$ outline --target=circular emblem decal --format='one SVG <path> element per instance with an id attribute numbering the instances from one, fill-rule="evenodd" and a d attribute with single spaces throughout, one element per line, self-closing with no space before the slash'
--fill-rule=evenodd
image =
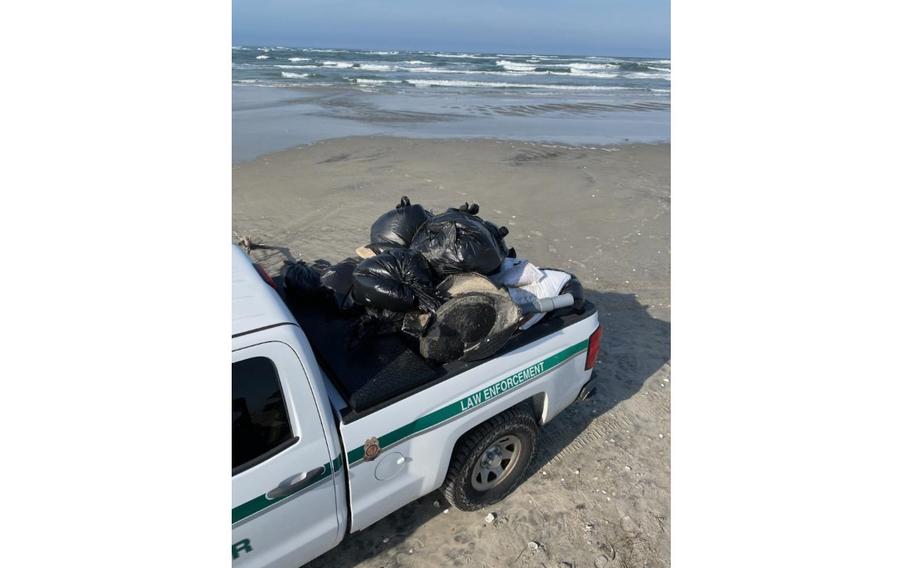
<path id="1" fill-rule="evenodd" d="M 378 439 L 375 437 L 370 437 L 365 441 L 364 446 L 364 461 L 372 461 L 379 455 L 380 451 L 380 447 Z"/>

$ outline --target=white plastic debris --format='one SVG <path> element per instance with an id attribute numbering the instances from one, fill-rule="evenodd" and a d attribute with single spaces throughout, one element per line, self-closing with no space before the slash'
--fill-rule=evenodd
<path id="1" fill-rule="evenodd" d="M 501 265 L 499 271 L 489 276 L 490 280 L 495 283 L 501 285 L 515 287 L 527 286 L 537 282 L 544 278 L 544 273 L 533 264 L 526 259 L 510 258 L 505 258 Z"/>
<path id="2" fill-rule="evenodd" d="M 538 281 L 523 287 L 513 287 L 507 288 L 514 302 L 521 304 L 527 304 L 538 298 L 551 298 L 557 296 L 562 288 L 571 279 L 571 275 L 562 271 L 552 270 L 543 270 L 544 277 Z M 520 326 L 520 330 L 526 330 L 543 318 L 547 314 L 539 313 L 533 315 L 527 322 Z"/>

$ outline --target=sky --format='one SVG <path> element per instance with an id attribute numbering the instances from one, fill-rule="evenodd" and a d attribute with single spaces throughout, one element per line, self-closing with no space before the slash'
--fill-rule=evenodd
<path id="1" fill-rule="evenodd" d="M 670 54 L 670 0 L 420 0 L 233 0 L 232 45 L 238 45 L 417 50 L 472 52 L 634 56 L 667 58 Z"/>

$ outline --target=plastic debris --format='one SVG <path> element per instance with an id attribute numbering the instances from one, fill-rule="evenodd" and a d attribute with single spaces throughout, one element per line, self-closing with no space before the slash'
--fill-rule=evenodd
<path id="1" fill-rule="evenodd" d="M 525 259 L 510 258 L 506 257 L 503 261 L 498 272 L 490 275 L 490 280 L 498 285 L 514 287 L 526 286 L 539 281 L 544 277 L 544 273 L 534 265 Z"/>
<path id="2" fill-rule="evenodd" d="M 570 273 L 569 281 L 562 287 L 559 293 L 562 294 L 567 293 L 571 293 L 574 299 L 573 309 L 579 312 L 583 311 L 585 302 L 584 291 L 582 284 L 575 275 Z"/>
<path id="3" fill-rule="evenodd" d="M 384 253 L 390 250 L 396 249 L 407 248 L 397 244 L 378 242 L 374 242 L 357 249 L 358 256 L 364 258 L 368 258 L 375 255 Z"/>
<path id="4" fill-rule="evenodd" d="M 423 223 L 432 217 L 431 213 L 427 211 L 419 204 L 412 205 L 408 197 L 403 195 L 399 204 L 392 210 L 379 217 L 373 224 L 370 231 L 371 243 L 379 245 L 385 243 L 406 247 L 410 244 L 414 235 Z"/>
<path id="5" fill-rule="evenodd" d="M 522 287 L 508 288 L 509 292 L 512 298 L 516 303 L 523 304 L 532 303 L 535 299 L 550 298 L 558 295 L 565 285 L 571 281 L 571 275 L 565 272 L 547 269 L 543 270 L 545 277 L 535 283 Z M 526 330 L 542 319 L 545 314 L 534 314 L 524 323 L 520 327 L 521 330 Z"/>
<path id="6" fill-rule="evenodd" d="M 312 298 L 317 297 L 323 294 L 323 290 L 321 280 L 322 271 L 318 270 L 315 266 L 303 261 L 286 262 L 282 270 L 282 277 L 286 293 L 290 296 L 297 299 Z"/>
<path id="7" fill-rule="evenodd" d="M 406 312 L 418 307 L 425 311 L 434 311 L 441 302 L 435 293 L 432 273 L 426 260 L 417 252 L 407 249 L 391 249 L 386 252 L 364 260 L 358 264 L 353 273 L 353 282 L 352 291 L 354 300 L 361 305 L 397 312 Z"/>
<path id="8" fill-rule="evenodd" d="M 435 272 L 441 276 L 462 272 L 477 272 L 483 274 L 489 274 L 498 271 L 508 252 L 503 239 L 508 230 L 504 228 L 496 229 L 494 225 L 486 223 L 478 217 L 466 211 L 455 209 L 451 209 L 430 219 L 421 226 L 411 242 L 411 248 L 424 255 Z"/>
<path id="9" fill-rule="evenodd" d="M 353 273 L 355 269 L 362 260 L 355 257 L 350 257 L 328 268 L 321 276 L 321 283 L 323 287 L 327 289 L 334 300 L 337 308 L 344 311 L 354 309 L 355 303 L 351 295 L 351 291 L 353 283 Z"/>

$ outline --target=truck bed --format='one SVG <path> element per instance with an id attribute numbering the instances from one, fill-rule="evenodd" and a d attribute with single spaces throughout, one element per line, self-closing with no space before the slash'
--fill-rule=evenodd
<path id="1" fill-rule="evenodd" d="M 422 390 L 484 363 L 490 359 L 472 362 L 454 362 L 439 364 L 428 361 L 420 355 L 417 340 L 400 333 L 379 334 L 362 341 L 351 341 L 360 315 L 342 313 L 325 302 L 297 302 L 286 298 L 286 303 L 307 337 L 323 370 L 350 407 L 342 414 L 342 421 L 348 423 Z M 570 308 L 554 312 L 526 331 L 516 333 L 498 354 L 507 353 L 585 319 L 596 313 L 594 305 L 585 301 L 584 310 L 577 312 Z"/>

